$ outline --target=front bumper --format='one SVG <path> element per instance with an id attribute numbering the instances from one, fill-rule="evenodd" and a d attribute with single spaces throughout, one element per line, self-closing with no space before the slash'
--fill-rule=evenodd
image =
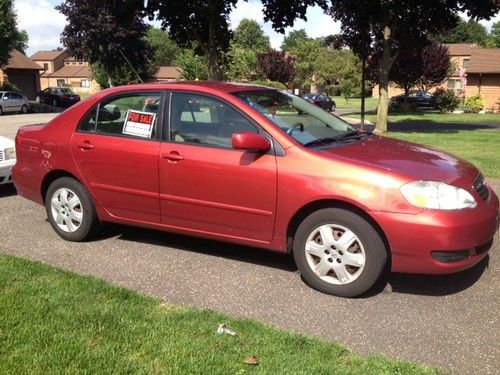
<path id="1" fill-rule="evenodd" d="M 393 272 L 431 274 L 447 274 L 457 272 L 471 267 L 476 264 L 487 255 L 494 237 L 499 225 L 499 200 L 491 189 L 488 202 L 481 202 L 477 208 L 451 211 L 425 210 L 416 215 L 410 214 L 371 212 L 373 217 L 379 224 L 386 235 L 391 251 L 391 268 Z"/>
<path id="2" fill-rule="evenodd" d="M 0 162 L 0 185 L 3 184 L 12 183 L 11 170 L 16 161 L 15 159 L 11 159 L 13 160 L 9 160 Z"/>

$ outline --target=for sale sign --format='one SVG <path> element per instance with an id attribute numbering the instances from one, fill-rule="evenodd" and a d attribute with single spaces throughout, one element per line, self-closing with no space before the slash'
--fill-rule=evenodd
<path id="1" fill-rule="evenodd" d="M 125 123 L 123 129 L 123 134 L 146 138 L 150 138 L 151 136 L 155 121 L 156 115 L 155 113 L 137 111 L 133 110 L 128 110 Z"/>

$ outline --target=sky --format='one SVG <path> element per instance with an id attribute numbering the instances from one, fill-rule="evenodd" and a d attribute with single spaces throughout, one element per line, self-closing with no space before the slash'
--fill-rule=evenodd
<path id="1" fill-rule="evenodd" d="M 60 35 L 66 23 L 65 17 L 53 8 L 63 1 L 59 0 L 14 0 L 14 6 L 17 14 L 18 28 L 27 31 L 29 36 L 27 55 L 29 56 L 40 50 L 51 50 L 61 46 Z M 239 0 L 236 7 L 230 15 L 231 29 L 235 28 L 244 17 L 256 20 L 262 27 L 266 35 L 270 37 L 270 41 L 273 48 L 279 48 L 284 36 L 273 31 L 270 23 L 263 23 L 262 5 L 260 1 L 250 1 L 246 2 Z M 307 10 L 307 21 L 297 20 L 293 27 L 287 29 L 286 33 L 292 30 L 305 29 L 308 35 L 314 38 L 339 33 L 340 25 L 336 23 L 318 7 L 312 7 Z M 482 23 L 489 29 L 492 23 L 500 20 L 500 14 L 493 19 Z"/>

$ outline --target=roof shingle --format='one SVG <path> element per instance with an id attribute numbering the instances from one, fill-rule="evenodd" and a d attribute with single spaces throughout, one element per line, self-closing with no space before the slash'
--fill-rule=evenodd
<path id="1" fill-rule="evenodd" d="M 91 78 L 91 73 L 90 66 L 85 65 L 83 66 L 69 65 L 65 65 L 60 69 L 48 75 L 49 77 L 54 78 L 71 78 L 69 77 L 78 78 Z"/>
<path id="2" fill-rule="evenodd" d="M 500 73 L 500 48 L 476 48 L 471 56 L 469 65 L 467 68 L 467 73 Z"/>
<path id="3" fill-rule="evenodd" d="M 53 60 L 60 56 L 61 55 L 67 53 L 63 50 L 53 50 L 49 51 L 39 51 L 32 55 L 31 58 L 33 60 Z"/>
<path id="4" fill-rule="evenodd" d="M 10 53 L 10 57 L 7 64 L 1 68 L 6 69 L 12 69 L 33 70 L 43 70 L 43 68 L 39 65 L 23 54 L 14 48 Z"/>

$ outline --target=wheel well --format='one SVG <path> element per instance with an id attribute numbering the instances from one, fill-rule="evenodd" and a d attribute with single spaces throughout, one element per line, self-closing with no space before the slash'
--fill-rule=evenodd
<path id="1" fill-rule="evenodd" d="M 45 197 L 48 189 L 52 182 L 62 177 L 70 177 L 80 182 L 81 184 L 81 181 L 72 174 L 66 171 L 62 170 L 54 170 L 45 176 L 42 182 L 41 188 L 41 192 L 42 198 L 45 204 Z"/>
<path id="2" fill-rule="evenodd" d="M 305 218 L 314 212 L 326 208 L 340 208 L 348 210 L 359 215 L 369 222 L 381 237 L 388 252 L 388 265 L 390 262 L 390 247 L 386 236 L 383 230 L 373 218 L 364 211 L 358 207 L 345 201 L 333 200 L 321 200 L 312 202 L 301 208 L 292 218 L 289 223 L 287 230 L 287 251 L 291 253 L 293 249 L 293 239 L 300 224 Z"/>

